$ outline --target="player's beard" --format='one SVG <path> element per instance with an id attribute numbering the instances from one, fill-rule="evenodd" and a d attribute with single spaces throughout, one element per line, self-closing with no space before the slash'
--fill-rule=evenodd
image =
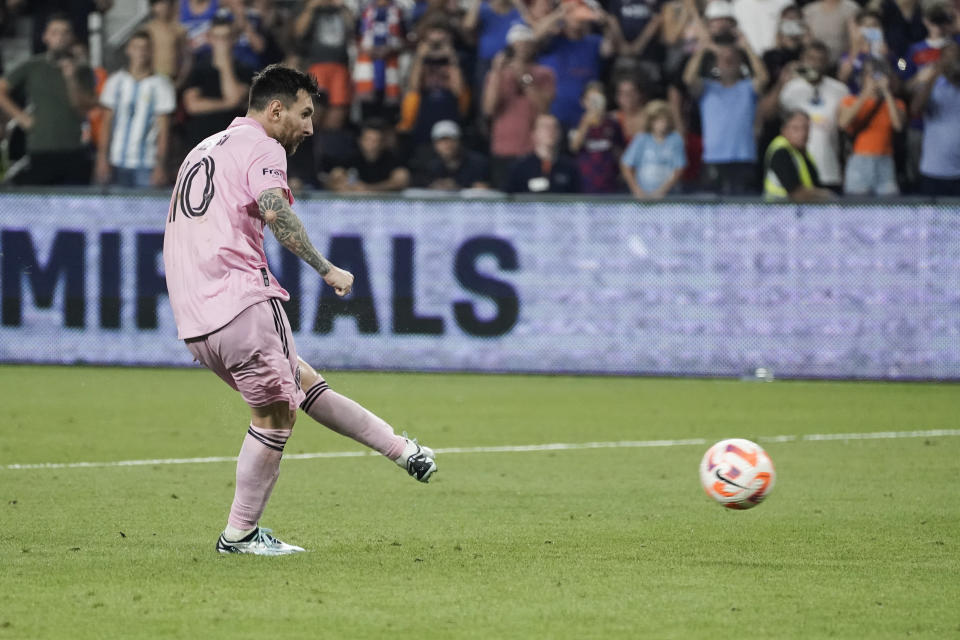
<path id="1" fill-rule="evenodd" d="M 293 126 L 283 132 L 283 138 L 279 140 L 284 148 L 288 156 L 292 156 L 296 151 L 303 140 L 305 136 L 301 134 L 298 126 Z"/>
<path id="2" fill-rule="evenodd" d="M 299 146 L 303 140 L 303 136 L 297 136 L 296 134 L 292 134 L 289 138 L 282 142 L 282 144 L 288 156 L 292 156 L 297 150 Z"/>
<path id="3" fill-rule="evenodd" d="M 286 152 L 288 156 L 292 156 L 297 150 L 300 144 L 301 140 L 295 140 L 291 141 L 284 145 Z"/>

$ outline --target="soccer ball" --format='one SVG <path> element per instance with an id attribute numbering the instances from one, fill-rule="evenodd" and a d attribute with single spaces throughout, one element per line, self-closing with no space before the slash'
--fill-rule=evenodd
<path id="1" fill-rule="evenodd" d="M 743 439 L 728 439 L 718 442 L 708 449 L 700 462 L 700 478 L 702 486 L 708 495 L 725 507 L 738 510 L 749 509 L 763 501 L 773 488 L 775 480 L 775 471 L 771 460 L 763 448 L 753 442 Z"/>

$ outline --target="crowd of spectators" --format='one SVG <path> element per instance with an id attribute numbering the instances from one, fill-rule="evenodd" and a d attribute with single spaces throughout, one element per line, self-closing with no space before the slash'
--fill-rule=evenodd
<path id="1" fill-rule="evenodd" d="M 4 181 L 11 184 L 111 184 L 130 187 L 167 186 L 188 149 L 244 113 L 251 77 L 267 64 L 284 63 L 313 74 L 321 88 L 312 139 L 289 161 L 292 186 L 341 192 L 391 192 L 414 188 L 448 191 L 493 189 L 514 193 L 631 194 L 639 200 L 686 193 L 820 200 L 844 195 L 960 195 L 960 18 L 953 0 L 799 0 L 508 0 L 150 0 L 150 15 L 128 40 L 114 69 L 91 67 L 86 39 L 87 15 L 110 10 L 113 0 L 0 0 L 0 28 L 10 29 L 12 15 L 32 16 L 34 56 L 1 70 L 0 115 L 6 119 Z"/>

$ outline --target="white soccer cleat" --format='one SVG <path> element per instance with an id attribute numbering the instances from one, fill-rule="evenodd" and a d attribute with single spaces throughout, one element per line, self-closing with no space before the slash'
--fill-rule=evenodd
<path id="1" fill-rule="evenodd" d="M 420 445 L 416 439 L 410 439 L 404 431 L 403 436 L 407 441 L 404 451 L 395 462 L 407 471 L 410 476 L 423 483 L 427 483 L 432 475 L 437 471 L 437 465 L 435 459 L 435 452 L 428 447 Z"/>
<path id="2" fill-rule="evenodd" d="M 258 526 L 251 534 L 239 541 L 227 541 L 222 533 L 216 544 L 216 551 L 223 554 L 249 554 L 271 556 L 286 555 L 306 551 L 301 547 L 285 543 L 275 538 L 271 534 L 273 530 L 264 528 Z"/>

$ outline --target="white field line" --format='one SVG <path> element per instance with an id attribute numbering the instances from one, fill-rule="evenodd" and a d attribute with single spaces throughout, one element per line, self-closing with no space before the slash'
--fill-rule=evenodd
<path id="1" fill-rule="evenodd" d="M 707 445 L 709 441 L 703 438 L 687 439 L 632 441 L 587 442 L 583 443 L 555 443 L 523 445 L 436 448 L 436 454 L 533 452 L 617 448 L 646 448 Z M 960 436 L 960 429 L 935 429 L 929 430 L 828 434 L 785 435 L 756 438 L 759 442 L 770 443 L 864 440 L 872 440 L 933 437 L 949 437 Z M 117 461 L 11 464 L 0 466 L 0 470 L 24 470 L 123 467 L 236 462 L 237 457 L 224 456 L 218 457 L 152 459 Z M 298 460 L 359 457 L 380 455 L 371 451 L 341 451 L 292 454 L 285 455 L 284 460 Z"/>

